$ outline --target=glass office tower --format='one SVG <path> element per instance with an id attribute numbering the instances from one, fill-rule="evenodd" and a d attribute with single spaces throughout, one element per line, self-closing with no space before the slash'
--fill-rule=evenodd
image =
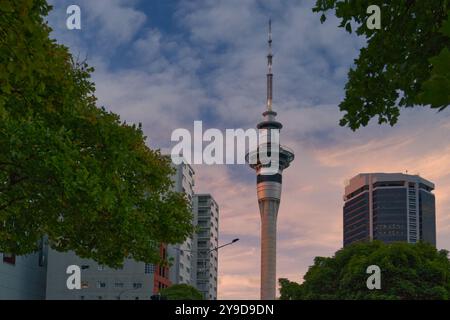
<path id="1" fill-rule="evenodd" d="M 424 241 L 436 246 L 436 226 L 435 207 L 434 184 L 416 175 L 410 175 L 398 173 L 391 174 L 383 173 L 371 173 L 367 174 L 359 174 L 351 179 L 345 188 L 343 215 L 344 235 L 344 246 L 359 241 L 379 240 L 387 243 L 401 241 L 412 243 Z"/>

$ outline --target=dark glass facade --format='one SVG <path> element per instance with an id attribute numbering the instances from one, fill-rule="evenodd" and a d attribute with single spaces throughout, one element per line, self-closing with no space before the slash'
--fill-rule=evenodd
<path id="1" fill-rule="evenodd" d="M 436 245 L 436 228 L 435 205 L 435 197 L 433 194 L 420 190 L 419 193 L 420 223 L 420 237 L 423 241 Z"/>
<path id="2" fill-rule="evenodd" d="M 344 208 L 344 222 L 343 220 L 344 228 L 344 246 L 357 241 L 368 241 L 370 237 L 369 236 L 369 195 L 367 191 L 353 198 L 345 203 Z"/>
<path id="3" fill-rule="evenodd" d="M 377 189 L 373 191 L 373 239 L 382 241 L 387 243 L 399 241 L 407 241 L 407 207 L 406 188 L 391 188 L 387 189 Z"/>
<path id="4" fill-rule="evenodd" d="M 344 195 L 345 202 L 343 210 L 343 242 L 344 246 L 360 241 L 377 240 L 389 243 L 400 241 L 414 243 L 421 241 L 426 242 L 436 246 L 436 227 L 435 196 L 431 191 L 435 188 L 425 184 L 411 181 L 378 181 L 371 185 L 367 184 Z"/>

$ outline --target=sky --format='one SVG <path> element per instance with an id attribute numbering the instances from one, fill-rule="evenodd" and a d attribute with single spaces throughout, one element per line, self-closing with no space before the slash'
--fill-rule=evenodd
<path id="1" fill-rule="evenodd" d="M 132 123 L 142 123 L 149 147 L 169 152 L 175 143 L 171 141 L 171 133 L 178 128 L 193 130 L 194 121 L 201 120 L 204 128 L 233 129 L 254 128 L 261 119 L 265 107 L 266 87 L 267 24 L 270 17 L 273 21 L 274 81 L 274 109 L 284 126 L 281 133 L 281 142 L 294 150 L 296 158 L 284 174 L 282 198 L 278 216 L 277 277 L 300 282 L 316 256 L 329 256 L 342 247 L 342 206 L 345 181 L 362 172 L 407 172 L 417 174 L 435 183 L 437 211 L 437 247 L 450 249 L 450 110 L 439 112 L 420 107 L 403 110 L 397 126 L 378 125 L 375 120 L 366 127 L 355 132 L 339 126 L 340 112 L 338 106 L 343 97 L 348 71 L 365 41 L 338 28 L 338 21 L 330 16 L 324 24 L 320 24 L 320 16 L 310 11 L 315 1 L 210 0 L 183 1 L 167 0 L 52 0 L 53 9 L 48 18 L 55 40 L 69 47 L 73 55 L 95 67 L 94 78 L 99 105 L 122 116 L 122 120 Z M 197 193 L 211 193 L 220 207 L 219 243 L 225 243 L 235 238 L 241 239 L 235 244 L 219 251 L 219 299 L 258 299 L 260 282 L 260 218 L 257 203 L 254 171 L 244 165 L 194 165 Z M 81 8 L 81 30 L 66 29 L 67 7 L 73 3 Z"/>

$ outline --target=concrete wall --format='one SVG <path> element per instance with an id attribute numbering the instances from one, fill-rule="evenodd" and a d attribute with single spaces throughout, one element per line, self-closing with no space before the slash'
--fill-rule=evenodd
<path id="1" fill-rule="evenodd" d="M 72 252 L 62 253 L 50 250 L 49 256 L 46 299 L 51 300 L 118 300 L 120 295 L 120 300 L 149 300 L 153 294 L 153 281 L 154 273 L 145 273 L 150 269 L 145 267 L 145 263 L 139 262 L 132 260 L 126 260 L 122 269 L 117 270 L 101 266 L 92 260 L 86 259 L 81 259 Z M 66 272 L 68 265 L 78 265 L 81 269 L 82 290 L 68 290 L 66 283 L 69 276 Z"/>
<path id="2" fill-rule="evenodd" d="M 4 255 L 0 252 L 0 300 L 40 300 L 45 299 L 46 287 L 46 276 L 47 270 L 45 260 L 40 259 L 43 264 L 42 266 L 39 265 L 40 257 L 39 253 L 16 257 L 14 265 L 4 262 Z"/>

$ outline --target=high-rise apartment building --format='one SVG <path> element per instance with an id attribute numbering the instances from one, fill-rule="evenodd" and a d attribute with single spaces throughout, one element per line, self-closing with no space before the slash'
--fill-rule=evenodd
<path id="1" fill-rule="evenodd" d="M 397 173 L 390 174 L 386 173 L 368 173 L 357 175 L 351 179 L 345 188 L 343 215 L 344 234 L 343 238 L 344 246 L 359 241 L 379 240 L 387 243 L 401 241 L 412 243 L 423 241 L 436 245 L 436 226 L 435 207 L 434 184 L 416 175 L 412 175 Z"/>
<path id="2" fill-rule="evenodd" d="M 196 235 L 195 234 L 186 239 L 184 243 L 173 245 L 168 245 L 168 256 L 173 259 L 169 275 L 170 281 L 174 284 L 188 284 L 195 287 L 195 276 L 196 278 L 195 263 L 196 256 L 195 239 Z M 185 194 L 192 206 L 194 194 L 194 177 L 195 173 L 191 166 L 185 162 L 177 165 L 173 164 L 176 171 L 173 177 L 172 177 L 174 185 L 174 191 Z M 196 218 L 195 217 L 195 212 L 193 212 L 193 224 L 195 225 Z"/>
<path id="3" fill-rule="evenodd" d="M 197 194 L 194 196 L 193 207 L 197 220 L 197 224 L 198 230 L 196 247 L 197 251 L 196 264 L 196 287 L 203 295 L 206 300 L 217 300 L 218 268 L 218 239 L 219 217 L 219 208 L 213 197 L 209 194 Z"/>

